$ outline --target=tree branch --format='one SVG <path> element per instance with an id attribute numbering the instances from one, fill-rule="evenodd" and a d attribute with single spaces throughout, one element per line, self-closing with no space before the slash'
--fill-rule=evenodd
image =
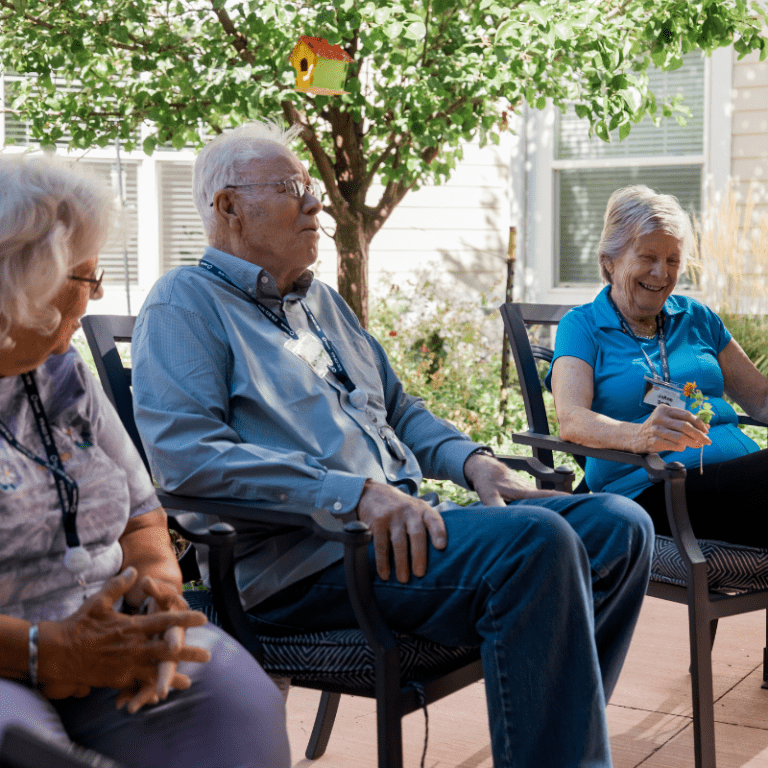
<path id="1" fill-rule="evenodd" d="M 215 0 L 211 0 L 212 8 L 220 23 L 225 32 L 232 38 L 230 42 L 237 52 L 240 58 L 247 63 L 253 65 L 256 61 L 253 51 L 249 50 L 247 38 L 237 29 L 226 11 L 223 7 L 219 8 L 215 8 Z"/>
<path id="2" fill-rule="evenodd" d="M 308 121 L 304 120 L 292 102 L 286 100 L 281 102 L 282 111 L 290 125 L 298 124 L 303 127 L 302 137 L 313 158 L 328 192 L 333 206 L 344 207 L 346 203 L 337 186 L 334 170 L 318 139 L 314 130 Z"/>

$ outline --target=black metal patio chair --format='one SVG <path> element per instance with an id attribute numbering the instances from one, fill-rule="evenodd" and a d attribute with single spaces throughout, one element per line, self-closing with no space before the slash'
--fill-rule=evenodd
<path id="1" fill-rule="evenodd" d="M 344 525 L 326 510 L 282 505 L 264 505 L 185 497 L 159 491 L 160 502 L 169 514 L 170 524 L 189 541 L 211 546 L 212 536 L 223 543 L 210 550 L 209 561 L 211 592 L 184 593 L 191 606 L 205 610 L 211 619 L 240 641 L 257 659 L 269 674 L 291 678 L 291 684 L 323 691 L 320 706 L 306 753 L 308 759 L 320 757 L 325 751 L 342 693 L 377 699 L 378 768 L 402 768 L 401 717 L 483 678 L 479 648 L 448 648 L 411 636 L 396 635 L 389 629 L 378 608 L 371 586 L 367 550 L 371 535 L 364 523 L 354 521 Z M 325 539 L 345 542 L 344 562 L 348 591 L 360 628 L 283 637 L 257 635 L 241 606 L 234 576 L 234 528 L 220 522 L 207 531 L 198 524 L 200 514 L 223 518 L 247 518 L 269 525 L 306 527 Z M 134 421 L 130 388 L 131 370 L 122 363 L 116 343 L 132 340 L 135 317 L 90 315 L 81 320 L 103 386 L 148 467 L 146 456 Z M 562 488 L 572 481 L 573 473 L 552 470 L 531 457 L 504 457 L 512 468 L 530 473 L 540 481 L 552 482 Z"/>
<path id="2" fill-rule="evenodd" d="M 696 539 L 689 518 L 684 487 L 686 471 L 680 462 L 665 463 L 658 454 L 637 454 L 621 451 L 590 448 L 561 440 L 550 432 L 536 360 L 551 362 L 554 352 L 544 344 L 532 345 L 527 328 L 532 325 L 556 326 L 571 306 L 508 302 L 500 307 L 506 335 L 514 356 L 528 423 L 528 431 L 512 435 L 514 442 L 530 446 L 534 456 L 547 466 L 554 466 L 553 451 L 571 454 L 583 468 L 586 456 L 644 467 L 654 482 L 664 482 L 668 515 L 673 537 L 657 536 L 648 595 L 688 605 L 695 757 L 696 768 L 716 768 L 711 651 L 719 618 L 768 608 L 768 550 Z M 768 650 L 764 648 L 763 665 L 763 687 L 768 687 Z M 749 417 L 741 417 L 739 422 L 767 426 Z M 585 482 L 576 491 L 589 492 Z M 768 646 L 768 612 L 766 633 Z"/>

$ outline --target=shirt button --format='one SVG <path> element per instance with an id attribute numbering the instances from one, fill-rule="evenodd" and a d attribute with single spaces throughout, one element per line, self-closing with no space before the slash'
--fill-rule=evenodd
<path id="1" fill-rule="evenodd" d="M 371 426 L 367 424 L 364 427 L 366 431 L 371 431 Z"/>
<path id="2" fill-rule="evenodd" d="M 260 278 L 260 282 L 263 284 L 269 283 L 268 282 L 268 278 L 267 276 L 263 276 Z"/>
<path id="3" fill-rule="evenodd" d="M 279 496 L 279 500 L 282 502 L 286 501 L 287 499 L 287 494 L 285 493 L 281 493 Z"/>
<path id="4" fill-rule="evenodd" d="M 343 508 L 342 502 L 338 501 L 333 504 L 333 508 L 335 511 L 339 511 Z"/>

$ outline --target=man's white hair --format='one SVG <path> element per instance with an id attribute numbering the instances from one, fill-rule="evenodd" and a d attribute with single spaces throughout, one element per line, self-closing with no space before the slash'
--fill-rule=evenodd
<path id="1" fill-rule="evenodd" d="M 194 169 L 193 187 L 194 201 L 209 239 L 213 235 L 215 226 L 215 212 L 211 205 L 215 193 L 226 186 L 247 183 L 245 175 L 247 165 L 255 159 L 259 159 L 273 151 L 277 147 L 288 149 L 290 144 L 302 131 L 302 125 L 295 125 L 286 130 L 274 122 L 257 121 L 243 125 L 220 135 L 205 146 L 197 156 Z"/>
<path id="2" fill-rule="evenodd" d="M 12 348 L 15 342 L 7 335 L 12 326 L 31 328 L 45 335 L 53 333 L 61 321 L 60 311 L 50 304 L 64 284 L 73 267 L 95 255 L 107 238 L 113 212 L 110 193 L 95 179 L 83 173 L 78 166 L 50 156 L 22 156 L 0 157 L 0 350 Z"/>

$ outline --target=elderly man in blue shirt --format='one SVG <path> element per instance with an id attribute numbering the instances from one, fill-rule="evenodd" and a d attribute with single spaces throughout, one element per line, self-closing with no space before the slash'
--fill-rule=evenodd
<path id="1" fill-rule="evenodd" d="M 446 645 L 481 647 L 495 768 L 612 765 L 604 710 L 625 658 L 649 576 L 654 531 L 647 515 L 633 501 L 609 494 L 574 496 L 536 489 L 404 391 L 381 346 L 361 326 L 342 298 L 308 271 L 318 256 L 320 192 L 288 145 L 297 133 L 257 122 L 218 137 L 203 149 L 195 164 L 194 195 L 210 242 L 199 265 L 175 268 L 156 283 L 138 316 L 133 345 L 135 415 L 156 480 L 169 491 L 210 497 L 307 504 L 368 524 L 375 535 L 370 554 L 376 595 L 392 628 Z M 244 605 L 264 628 L 319 630 L 355 625 L 346 591 L 340 546 L 292 529 L 267 534 L 256 524 L 239 518 L 237 579 Z M 417 494 L 423 476 L 449 480 L 478 492 L 480 503 L 464 508 Z"/>

